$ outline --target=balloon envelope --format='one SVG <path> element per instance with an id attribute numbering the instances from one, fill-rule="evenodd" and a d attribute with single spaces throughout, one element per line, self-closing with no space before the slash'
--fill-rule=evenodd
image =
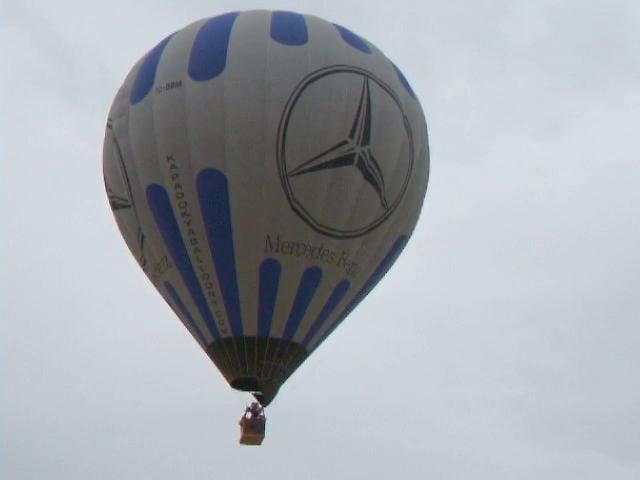
<path id="1" fill-rule="evenodd" d="M 264 405 L 271 401 L 284 381 L 378 283 L 402 250 L 415 226 L 427 187 L 429 164 L 426 124 L 420 104 L 402 72 L 373 45 L 347 29 L 312 16 L 285 12 L 249 11 L 200 20 L 165 38 L 133 67 L 113 102 L 107 123 L 103 160 L 105 185 L 116 220 L 127 245 L 150 280 L 234 388 L 253 392 Z"/>

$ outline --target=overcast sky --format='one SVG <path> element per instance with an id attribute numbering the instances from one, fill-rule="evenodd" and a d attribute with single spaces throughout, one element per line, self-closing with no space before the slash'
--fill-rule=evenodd
<path id="1" fill-rule="evenodd" d="M 112 0 L 105 2 L 0 0 L 0 467 L 1 479 L 173 479 L 177 478 L 346 479 L 432 478 L 437 479 L 640 479 L 640 189 L 640 143 L 640 4 L 635 1 L 402 1 L 310 1 Z M 230 388 L 149 283 L 125 247 L 107 203 L 101 170 L 104 124 L 113 97 L 133 63 L 164 36 L 197 19 L 236 9 L 284 9 L 313 14 L 350 28 L 380 48 L 404 71 L 422 103 L 429 127 L 432 171 L 424 210 L 407 250 L 378 288 L 288 381 L 268 411 L 267 439 L 261 448 L 239 447 L 237 421 L 249 397 Z"/>

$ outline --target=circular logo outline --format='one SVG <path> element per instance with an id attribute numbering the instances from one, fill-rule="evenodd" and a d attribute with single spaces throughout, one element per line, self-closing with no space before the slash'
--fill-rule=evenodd
<path id="1" fill-rule="evenodd" d="M 291 208 L 301 219 L 319 233 L 335 238 L 342 239 L 356 238 L 366 234 L 377 228 L 393 214 L 406 192 L 413 169 L 415 158 L 413 132 L 408 118 L 397 96 L 390 86 L 370 72 L 361 68 L 347 65 L 333 65 L 316 70 L 307 75 L 297 84 L 286 103 L 282 113 L 277 132 L 276 158 L 280 180 Z M 289 182 L 285 151 L 289 122 L 296 105 L 306 88 L 322 78 L 337 73 L 350 73 L 358 75 L 372 81 L 386 93 L 394 102 L 403 118 L 404 129 L 409 141 L 409 160 L 406 174 L 399 193 L 383 215 L 361 228 L 346 230 L 328 226 L 315 219 L 296 197 Z"/>

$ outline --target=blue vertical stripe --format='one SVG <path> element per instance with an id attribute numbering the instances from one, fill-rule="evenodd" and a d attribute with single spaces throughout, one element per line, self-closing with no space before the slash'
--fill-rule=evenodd
<path id="1" fill-rule="evenodd" d="M 167 44 L 173 35 L 170 35 L 163 40 L 150 51 L 145 57 L 136 75 L 130 95 L 130 102 L 132 105 L 138 103 L 143 100 L 153 87 L 160 58 Z"/>
<path id="2" fill-rule="evenodd" d="M 164 283 L 165 289 L 172 301 L 177 314 L 190 325 L 191 331 L 194 335 L 199 343 L 204 347 L 207 346 L 203 333 L 195 322 L 192 316 L 176 290 L 172 284 L 166 281 Z"/>
<path id="3" fill-rule="evenodd" d="M 409 92 L 411 96 L 415 98 L 415 94 L 413 90 L 408 81 L 404 75 L 395 64 L 392 63 L 393 66 L 398 76 L 401 83 L 405 89 Z"/>
<path id="4" fill-rule="evenodd" d="M 234 12 L 215 17 L 207 21 L 198 32 L 194 40 L 191 51 L 188 68 L 189 76 L 196 81 L 204 81 L 212 79 L 221 74 L 226 67 L 229 44 L 233 25 L 239 13 Z"/>
<path id="5" fill-rule="evenodd" d="M 333 331 L 367 295 L 384 276 L 396 260 L 406 245 L 409 237 L 406 235 L 401 235 L 394 243 L 388 252 L 360 290 L 337 318 L 331 327 L 325 332 L 317 343 L 316 346 L 323 342 Z"/>
<path id="6" fill-rule="evenodd" d="M 322 276 L 322 270 L 318 267 L 314 266 L 306 269 L 303 274 L 297 292 L 285 329 L 283 336 L 284 339 L 291 340 L 294 336 L 300 323 L 301 323 L 308 307 L 316 291 Z"/>
<path id="7" fill-rule="evenodd" d="M 225 175 L 217 169 L 204 169 L 197 175 L 197 187 L 203 219 L 211 253 L 230 324 L 233 336 L 243 336 L 243 328 L 238 285 L 231 216 L 228 183 Z"/>
<path id="8" fill-rule="evenodd" d="M 263 261 L 260 266 L 259 281 L 258 329 L 258 337 L 268 337 L 270 333 L 273 316 L 278 290 L 281 271 L 281 266 L 280 262 L 272 258 Z"/>
<path id="9" fill-rule="evenodd" d="M 214 318 L 211 312 L 191 262 L 166 191 L 163 187 L 157 184 L 151 184 L 146 189 L 147 200 L 157 226 L 161 234 L 173 260 L 177 267 L 187 288 L 191 295 L 195 304 L 215 339 L 219 339 L 220 335 Z"/>
<path id="10" fill-rule="evenodd" d="M 350 287 L 350 282 L 347 280 L 342 280 L 335 287 L 325 305 L 304 338 L 302 343 L 306 348 L 312 339 L 324 324 L 348 291 Z"/>
<path id="11" fill-rule="evenodd" d="M 304 16 L 296 13 L 284 11 L 276 11 L 272 13 L 271 20 L 270 34 L 272 39 L 282 44 L 293 46 L 297 46 L 306 44 L 308 40 L 308 34 L 306 22 Z"/>
<path id="12" fill-rule="evenodd" d="M 367 42 L 363 38 L 357 35 L 348 29 L 339 25 L 334 24 L 335 27 L 344 41 L 352 47 L 360 51 L 368 54 L 372 52 Z"/>

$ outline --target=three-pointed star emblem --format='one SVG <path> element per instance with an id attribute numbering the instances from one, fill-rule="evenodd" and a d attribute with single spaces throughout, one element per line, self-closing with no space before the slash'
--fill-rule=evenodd
<path id="1" fill-rule="evenodd" d="M 108 185 L 106 188 L 111 209 L 114 211 L 117 210 L 131 208 L 131 203 L 128 198 L 115 194 Z"/>
<path id="2" fill-rule="evenodd" d="M 344 167 L 356 167 L 366 182 L 376 191 L 382 207 L 385 211 L 389 209 L 383 173 L 371 149 L 371 129 L 372 125 L 371 102 L 369 79 L 364 77 L 359 101 L 351 129 L 347 137 L 338 142 L 334 145 L 296 167 L 287 174 L 289 178 L 326 170 Z"/>

